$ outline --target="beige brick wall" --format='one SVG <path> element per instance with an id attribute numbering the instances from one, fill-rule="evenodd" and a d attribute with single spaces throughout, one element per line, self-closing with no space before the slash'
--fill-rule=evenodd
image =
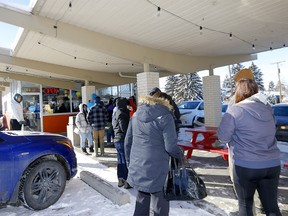
<path id="1" fill-rule="evenodd" d="M 155 87 L 159 87 L 159 73 L 155 72 L 145 72 L 137 74 L 137 83 L 138 97 L 140 96 L 144 96 L 149 94 L 151 90 Z"/>
<path id="2" fill-rule="evenodd" d="M 222 107 L 221 104 L 221 95 L 220 80 L 220 76 L 212 75 L 214 76 L 207 76 L 203 77 L 203 93 L 205 104 L 204 102 L 205 116 L 205 126 L 212 127 L 218 127 L 220 123 L 222 117 L 221 112 Z"/>

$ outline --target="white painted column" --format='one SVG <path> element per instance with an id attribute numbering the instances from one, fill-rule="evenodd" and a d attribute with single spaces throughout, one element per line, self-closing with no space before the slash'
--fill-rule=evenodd
<path id="1" fill-rule="evenodd" d="M 208 127 L 218 127 L 221 121 L 222 116 L 221 113 L 222 108 L 221 103 L 221 95 L 220 80 L 220 76 L 212 75 L 208 76 L 203 77 L 203 94 L 205 103 L 204 104 L 205 126 Z"/>
<path id="2" fill-rule="evenodd" d="M 137 74 L 137 96 L 144 96 L 149 95 L 150 91 L 155 87 L 158 87 L 159 89 L 159 73 L 157 72 L 149 72 L 150 68 L 149 64 L 145 63 L 144 64 L 144 72 L 142 73 Z"/>
<path id="3" fill-rule="evenodd" d="M 82 99 L 82 103 L 88 104 L 90 99 L 91 100 L 92 100 L 91 95 L 96 92 L 95 86 L 83 86 L 81 87 Z"/>

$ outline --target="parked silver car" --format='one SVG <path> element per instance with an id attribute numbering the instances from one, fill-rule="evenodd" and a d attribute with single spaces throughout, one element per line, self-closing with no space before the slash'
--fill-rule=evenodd
<path id="1" fill-rule="evenodd" d="M 203 100 L 192 100 L 190 101 L 185 101 L 178 105 L 179 110 L 181 115 L 180 118 L 180 122 L 181 120 L 180 126 L 193 126 L 196 115 L 197 117 L 201 111 L 202 112 L 204 109 L 204 104 Z"/>
<path id="2" fill-rule="evenodd" d="M 205 122 L 204 113 L 204 108 L 202 113 L 199 113 L 199 115 L 195 117 L 193 125 L 194 125 L 194 127 L 204 126 Z M 222 117 L 226 111 L 228 107 L 228 104 L 222 104 Z M 203 105 L 204 107 L 204 102 Z"/>

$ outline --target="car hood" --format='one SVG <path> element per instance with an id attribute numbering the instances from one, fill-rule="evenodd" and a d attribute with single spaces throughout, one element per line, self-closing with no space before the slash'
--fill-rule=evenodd
<path id="1" fill-rule="evenodd" d="M 20 131 L 2 131 L 2 133 L 11 137 L 16 138 L 25 138 L 28 140 L 37 140 L 54 139 L 68 139 L 68 138 L 62 135 L 58 134 L 42 132 L 32 131 L 22 131 L 18 130 Z"/>

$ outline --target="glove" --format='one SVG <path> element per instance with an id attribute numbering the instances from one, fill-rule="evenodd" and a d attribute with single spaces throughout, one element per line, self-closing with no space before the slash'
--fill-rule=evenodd
<path id="1" fill-rule="evenodd" d="M 20 126 L 21 125 L 24 125 L 25 123 L 25 121 L 19 121 Z"/>

